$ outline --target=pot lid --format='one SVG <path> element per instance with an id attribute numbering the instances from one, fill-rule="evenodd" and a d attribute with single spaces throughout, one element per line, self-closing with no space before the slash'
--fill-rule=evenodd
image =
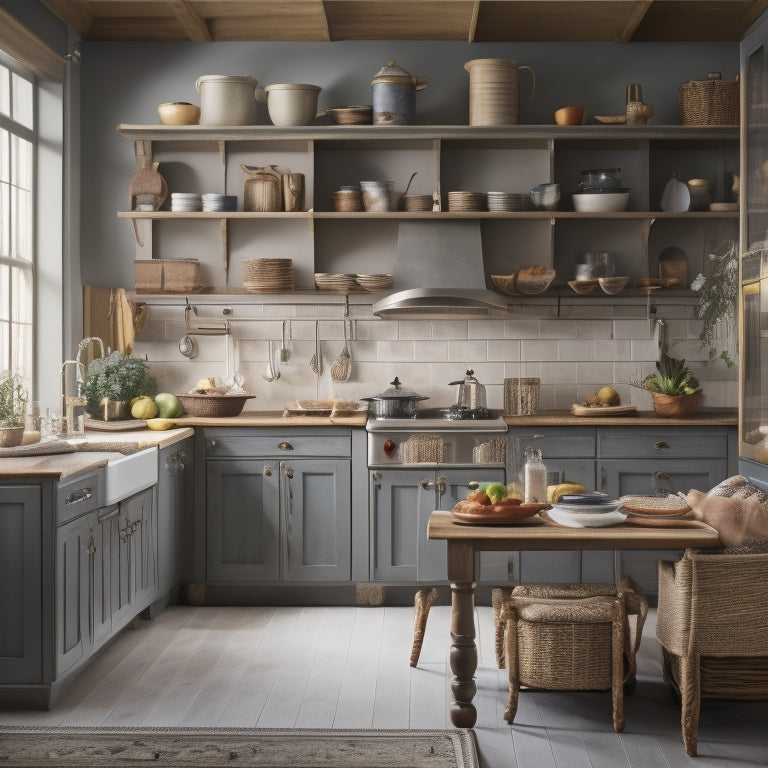
<path id="1" fill-rule="evenodd" d="M 372 84 L 381 83 L 414 83 L 414 77 L 394 61 L 394 59 L 378 71 L 372 80 Z"/>
<path id="2" fill-rule="evenodd" d="M 380 394 L 367 398 L 361 398 L 364 400 L 389 400 L 410 399 L 425 400 L 430 397 L 420 395 L 411 389 L 403 387 L 397 376 L 391 383 L 392 386 Z"/>
<path id="3" fill-rule="evenodd" d="M 249 76 L 225 75 L 204 75 L 199 77 L 197 81 L 198 83 L 207 82 L 230 82 L 245 83 L 253 85 L 259 84 L 256 78 Z"/>
<path id="4" fill-rule="evenodd" d="M 474 370 L 470 369 L 466 371 L 465 378 L 462 380 L 450 382 L 450 385 L 474 384 L 483 387 L 478 380 L 474 375 Z"/>
<path id="5" fill-rule="evenodd" d="M 321 91 L 321 87 L 312 84 L 290 83 L 278 83 L 265 86 L 264 90 L 268 92 L 275 90 L 313 90 L 318 92 Z"/>

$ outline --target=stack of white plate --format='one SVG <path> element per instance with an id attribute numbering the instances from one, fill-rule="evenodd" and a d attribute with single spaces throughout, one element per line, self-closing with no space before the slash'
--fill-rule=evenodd
<path id="1" fill-rule="evenodd" d="M 198 193 L 171 193 L 171 210 L 175 212 L 189 212 L 200 211 L 202 208 L 202 196 Z"/>
<path id="2" fill-rule="evenodd" d="M 529 198 L 529 196 L 516 193 L 495 191 L 489 191 L 487 194 L 487 205 L 489 211 L 518 211 L 523 210 L 525 203 Z"/>
<path id="3" fill-rule="evenodd" d="M 611 498 L 604 494 L 596 493 L 592 494 L 581 494 L 571 497 L 566 497 L 553 505 L 546 513 L 554 522 L 567 527 L 602 527 L 619 524 L 625 521 L 627 516 L 626 512 L 621 509 L 621 504 L 618 500 Z"/>
<path id="4" fill-rule="evenodd" d="M 486 197 L 485 193 L 466 191 L 448 191 L 448 211 L 481 211 L 486 209 Z"/>
<path id="5" fill-rule="evenodd" d="M 393 283 L 393 276 L 390 274 L 356 274 L 356 283 L 362 288 L 368 291 L 375 291 L 389 289 Z"/>
<path id="6" fill-rule="evenodd" d="M 295 287 L 295 277 L 292 259 L 254 259 L 243 261 L 243 284 L 247 291 L 254 293 L 281 293 L 292 292 Z"/>
<path id="7" fill-rule="evenodd" d="M 212 193 L 207 193 L 202 195 L 202 210 L 209 212 L 228 212 L 237 210 L 237 196 L 233 195 L 227 195 Z"/>
<path id="8" fill-rule="evenodd" d="M 356 275 L 348 273 L 315 273 L 315 284 L 318 290 L 329 291 L 339 293 L 346 293 L 353 291 L 357 288 Z"/>

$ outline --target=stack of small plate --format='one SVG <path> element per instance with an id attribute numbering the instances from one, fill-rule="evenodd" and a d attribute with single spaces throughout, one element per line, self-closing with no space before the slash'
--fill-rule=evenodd
<path id="1" fill-rule="evenodd" d="M 237 196 L 211 193 L 202 194 L 202 210 L 210 212 L 231 212 L 237 210 Z"/>
<path id="2" fill-rule="evenodd" d="M 448 194 L 448 211 L 481 211 L 486 209 L 486 196 L 484 193 L 465 191 L 450 191 Z"/>
<path id="3" fill-rule="evenodd" d="M 292 292 L 295 287 L 295 277 L 292 259 L 254 259 L 243 261 L 243 286 L 251 293 L 279 293 Z"/>
<path id="4" fill-rule="evenodd" d="M 375 291 L 389 289 L 393 283 L 393 276 L 390 274 L 359 274 L 355 276 L 357 284 L 362 288 L 368 291 Z"/>
<path id="5" fill-rule="evenodd" d="M 626 520 L 627 514 L 621 510 L 621 505 L 619 501 L 601 493 L 585 493 L 564 496 L 549 509 L 546 514 L 556 523 L 567 527 L 603 527 L 622 523 Z"/>
<path id="6" fill-rule="evenodd" d="M 348 293 L 357 289 L 356 275 L 347 273 L 315 273 L 315 284 L 318 290 L 329 291 L 339 293 Z"/>
<path id="7" fill-rule="evenodd" d="M 515 193 L 494 191 L 487 192 L 487 205 L 489 211 L 518 211 L 523 210 L 525 203 L 529 198 L 529 196 Z"/>
<path id="8" fill-rule="evenodd" d="M 171 193 L 171 211 L 176 212 L 193 212 L 202 210 L 202 195 L 198 193 Z"/>
<path id="9" fill-rule="evenodd" d="M 332 206 L 334 211 L 341 212 L 357 212 L 363 210 L 363 202 L 362 193 L 359 187 L 348 186 L 350 187 L 340 187 L 337 191 L 333 192 L 332 199 Z"/>

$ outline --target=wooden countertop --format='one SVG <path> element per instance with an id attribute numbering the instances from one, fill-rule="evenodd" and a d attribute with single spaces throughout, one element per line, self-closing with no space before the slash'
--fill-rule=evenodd
<path id="1" fill-rule="evenodd" d="M 738 411 L 734 409 L 706 409 L 698 412 L 689 418 L 664 418 L 651 411 L 639 411 L 634 415 L 602 417 L 598 416 L 575 416 L 568 410 L 554 410 L 542 411 L 530 416 L 507 416 L 504 421 L 511 427 L 528 426 L 615 426 L 628 427 L 637 426 L 662 427 L 736 426 L 738 422 Z"/>
<path id="2" fill-rule="evenodd" d="M 184 416 L 173 421 L 180 426 L 265 427 L 335 426 L 365 427 L 368 416 L 367 410 L 363 410 L 350 416 L 313 416 L 283 415 L 283 411 L 252 411 L 244 410 L 241 414 L 235 417 L 206 417 Z"/>

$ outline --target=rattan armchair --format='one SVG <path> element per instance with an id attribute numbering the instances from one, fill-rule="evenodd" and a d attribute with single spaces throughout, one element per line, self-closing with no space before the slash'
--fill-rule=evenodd
<path id="1" fill-rule="evenodd" d="M 661 644 L 664 678 L 680 693 L 682 736 L 687 755 L 696 755 L 701 698 L 768 700 L 768 602 L 764 596 L 768 581 L 768 555 L 764 545 L 760 545 L 758 554 L 747 550 L 743 553 L 686 551 L 679 562 L 659 561 L 659 593 L 656 634 Z"/>

